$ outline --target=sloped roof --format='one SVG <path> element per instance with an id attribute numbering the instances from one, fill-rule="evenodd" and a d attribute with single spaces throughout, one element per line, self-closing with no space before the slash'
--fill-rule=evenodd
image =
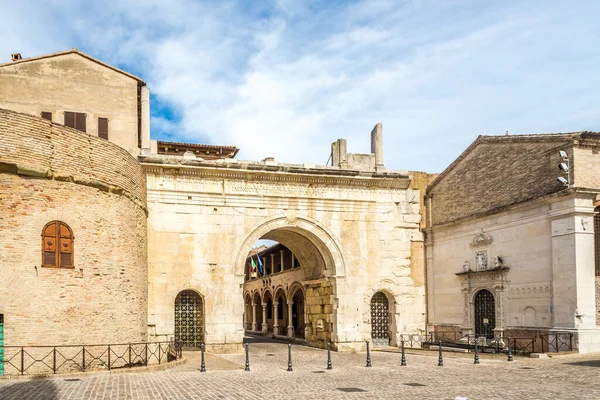
<path id="1" fill-rule="evenodd" d="M 435 178 L 427 188 L 427 192 L 431 190 L 480 144 L 487 143 L 523 142 L 565 142 L 586 139 L 600 139 L 600 132 L 578 131 L 580 132 L 554 133 L 532 134 L 516 134 L 494 135 L 479 135 L 476 140 L 469 145 L 448 167 Z"/>
<path id="2" fill-rule="evenodd" d="M 47 58 L 58 57 L 70 54 L 76 54 L 87 59 L 97 63 L 105 67 L 113 70 L 129 77 L 139 82 L 145 86 L 146 84 L 142 79 L 136 76 L 104 62 L 93 57 L 81 51 L 76 48 L 73 48 L 68 50 L 52 53 L 47 54 L 39 56 L 26 58 L 5 63 L 0 63 L 0 68 L 8 66 L 13 66 L 18 64 L 23 63 L 40 60 Z"/>

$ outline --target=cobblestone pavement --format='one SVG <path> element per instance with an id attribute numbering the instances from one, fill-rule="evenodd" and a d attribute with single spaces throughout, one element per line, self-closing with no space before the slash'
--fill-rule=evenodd
<path id="1" fill-rule="evenodd" d="M 102 373 L 80 376 L 74 380 L 59 378 L 31 380 L 0 380 L 0 400 L 49 399 L 284 399 L 375 399 L 455 399 L 460 396 L 475 399 L 600 399 L 600 354 L 588 355 L 563 355 L 546 359 L 533 359 L 516 357 L 514 362 L 507 362 L 504 356 L 481 355 L 481 364 L 474 365 L 472 354 L 444 354 L 444 367 L 438 367 L 437 352 L 409 351 L 407 355 L 407 367 L 400 367 L 401 356 L 398 352 L 372 352 L 372 368 L 365 368 L 365 353 L 332 353 L 333 370 L 326 370 L 326 351 L 302 346 L 293 346 L 293 372 L 287 372 L 287 344 L 250 338 L 250 356 L 251 372 L 244 372 L 244 355 L 206 355 L 206 373 L 199 372 L 199 353 L 187 353 L 188 363 L 165 371 L 155 372 L 108 374 Z"/>

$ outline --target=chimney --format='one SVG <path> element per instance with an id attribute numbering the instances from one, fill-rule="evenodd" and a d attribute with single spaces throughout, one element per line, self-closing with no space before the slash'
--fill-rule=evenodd
<path id="1" fill-rule="evenodd" d="M 13 62 L 14 61 L 21 60 L 22 58 L 21 54 L 19 53 L 13 53 L 15 54 L 11 54 L 11 58 Z"/>
<path id="2" fill-rule="evenodd" d="M 371 133 L 371 151 L 375 156 L 375 165 L 376 169 L 381 169 L 384 167 L 383 160 L 383 148 L 382 127 L 382 123 L 377 123 L 373 129 Z"/>

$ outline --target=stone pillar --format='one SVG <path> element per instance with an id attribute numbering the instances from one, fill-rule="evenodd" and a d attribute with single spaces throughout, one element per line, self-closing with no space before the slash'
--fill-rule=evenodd
<path id="1" fill-rule="evenodd" d="M 291 252 L 292 261 L 291 263 L 291 267 L 292 269 L 295 268 L 295 256 L 293 252 Z"/>
<path id="2" fill-rule="evenodd" d="M 384 167 L 383 160 L 383 148 L 382 127 L 382 123 L 377 123 L 373 129 L 371 133 L 371 151 L 375 156 L 375 168 L 380 169 Z"/>
<path id="3" fill-rule="evenodd" d="M 274 256 L 276 255 L 273 253 L 270 254 L 271 258 L 271 273 L 273 274 L 277 272 L 279 272 L 275 270 Z"/>
<path id="4" fill-rule="evenodd" d="M 338 139 L 337 141 L 332 143 L 332 166 L 338 167 L 342 167 L 347 166 L 347 141 L 344 139 Z"/>
<path id="5" fill-rule="evenodd" d="M 141 122 L 140 120 L 141 127 L 141 143 L 142 155 L 147 155 L 151 153 L 150 134 L 150 99 L 149 90 L 147 86 L 141 86 Z"/>
<path id="6" fill-rule="evenodd" d="M 265 334 L 268 332 L 267 315 L 267 305 L 266 303 L 262 303 L 262 321 L 263 319 L 262 328 L 262 333 Z"/>
<path id="7" fill-rule="evenodd" d="M 252 302 L 252 331 L 257 331 L 256 311 L 256 303 Z"/>
<path id="8" fill-rule="evenodd" d="M 273 301 L 273 317 L 274 321 L 273 326 L 273 335 L 278 335 L 279 333 L 278 327 L 279 329 L 278 320 L 277 310 L 278 308 L 278 301 Z"/>
<path id="9" fill-rule="evenodd" d="M 282 250 L 280 250 L 280 259 L 281 267 L 280 271 L 284 271 L 285 270 L 284 265 L 284 251 Z"/>
<path id="10" fill-rule="evenodd" d="M 288 321 L 287 332 L 287 336 L 292 337 L 294 337 L 294 330 L 292 318 L 292 309 L 293 301 L 290 300 L 288 304 Z"/>
<path id="11" fill-rule="evenodd" d="M 596 326 L 595 293 L 595 285 L 593 219 L 594 212 L 593 199 L 586 199 L 574 197 L 569 197 L 556 200 L 551 206 L 550 216 L 551 220 L 552 244 L 552 274 L 553 328 L 588 330 L 595 330 Z M 579 339 L 580 343 L 585 340 L 580 332 Z M 595 345 L 600 350 L 600 343 Z"/>

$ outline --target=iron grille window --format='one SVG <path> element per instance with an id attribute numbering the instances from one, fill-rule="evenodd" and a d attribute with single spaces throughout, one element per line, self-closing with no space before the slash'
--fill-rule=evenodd
<path id="1" fill-rule="evenodd" d="M 595 251 L 595 275 L 600 277 L 600 206 L 595 209 L 596 213 L 594 217 L 594 237 L 595 247 L 594 245 Z"/>

